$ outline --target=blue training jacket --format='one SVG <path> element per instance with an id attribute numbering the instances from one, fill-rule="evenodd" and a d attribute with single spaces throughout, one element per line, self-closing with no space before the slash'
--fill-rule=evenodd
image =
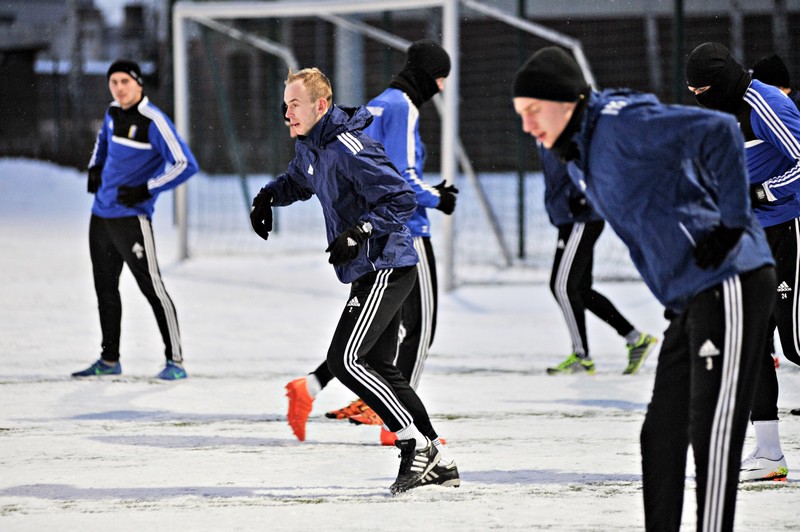
<path id="1" fill-rule="evenodd" d="M 285 206 L 298 201 L 305 201 L 315 194 L 322 207 L 329 244 L 340 234 L 360 221 L 372 224 L 372 234 L 362 247 L 357 258 L 347 264 L 335 266 L 337 277 L 344 283 L 351 283 L 365 274 L 376 270 L 415 265 L 418 261 L 410 232 L 405 225 L 417 206 L 413 190 L 403 179 L 387 157 L 382 146 L 363 132 L 373 117 L 364 107 L 349 109 L 332 106 L 326 114 L 312 129 L 307 136 L 298 136 L 295 147 L 295 158 L 290 162 L 287 171 L 265 186 L 273 196 L 272 206 Z"/>
<path id="2" fill-rule="evenodd" d="M 800 112 L 792 100 L 778 88 L 753 80 L 743 96 L 752 109 L 749 114 L 750 125 L 742 124 L 745 137 L 745 147 L 749 177 L 752 184 L 763 183 L 770 202 L 766 204 L 759 204 L 754 210 L 763 227 L 770 227 L 800 217 L 800 201 L 796 195 L 800 190 Z"/>
<path id="3" fill-rule="evenodd" d="M 138 104 L 124 111 L 115 101 L 110 105 L 105 114 L 103 124 L 98 134 L 88 168 L 102 166 L 102 180 L 93 204 L 92 213 L 103 218 L 116 218 L 143 214 L 150 218 L 153 214 L 155 201 L 159 193 L 176 187 L 188 179 L 198 171 L 198 165 L 190 149 L 177 133 L 171 120 L 145 97 Z M 151 198 L 129 208 L 116 201 L 120 185 L 137 186 L 147 184 Z"/>
<path id="4" fill-rule="evenodd" d="M 367 108 L 374 118 L 371 124 L 365 129 L 365 133 L 384 145 L 386 154 L 415 192 L 418 206 L 414 214 L 406 224 L 413 236 L 430 236 L 429 221 L 426 208 L 434 208 L 440 204 L 440 192 L 422 180 L 426 151 L 419 132 L 419 110 L 402 90 L 395 88 L 388 88 L 368 103 Z"/>
<path id="5" fill-rule="evenodd" d="M 545 185 L 545 208 L 551 223 L 555 226 L 599 221 L 603 218 L 593 210 L 587 201 L 584 208 L 575 213 L 571 208 L 571 204 L 586 195 L 575 185 L 569 177 L 566 164 L 561 161 L 556 154 L 544 148 L 541 144 L 537 142 L 541 159 Z"/>
<path id="6" fill-rule="evenodd" d="M 750 206 L 742 136 L 732 115 L 697 108 L 661 104 L 655 96 L 626 90 L 608 90 L 592 93 L 579 131 L 573 136 L 582 158 L 569 164 L 570 175 L 585 193 L 594 207 L 613 228 L 629 249 L 633 263 L 656 298 L 669 309 L 681 312 L 695 294 L 720 283 L 727 278 L 774 263 L 765 235 Z M 719 223 L 744 230 L 740 240 L 717 269 L 703 270 L 696 265 L 693 254 L 696 243 L 707 237 Z"/>

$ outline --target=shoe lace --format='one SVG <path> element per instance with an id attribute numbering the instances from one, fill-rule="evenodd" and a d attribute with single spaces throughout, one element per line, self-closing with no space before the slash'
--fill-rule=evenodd
<path id="1" fill-rule="evenodd" d="M 399 456 L 401 460 L 399 471 L 399 476 L 403 476 L 408 474 L 410 470 L 412 463 L 413 458 L 413 454 L 405 456 L 401 453 Z"/>
<path id="2" fill-rule="evenodd" d="M 579 358 L 576 353 L 572 353 L 559 365 L 559 369 L 564 369 L 569 367 L 579 361 Z"/>
<path id="3" fill-rule="evenodd" d="M 364 402 L 360 399 L 355 399 L 357 400 L 352 401 L 349 405 L 335 412 L 340 413 L 349 416 L 355 415 L 360 413 L 363 409 Z"/>
<path id="4" fill-rule="evenodd" d="M 401 476 L 409 473 L 412 466 L 414 458 L 416 454 L 417 450 L 413 448 L 407 450 L 402 450 L 398 456 L 401 460 L 399 470 L 399 476 Z"/>
<path id="5" fill-rule="evenodd" d="M 376 412 L 372 409 L 368 407 L 367 407 L 362 411 L 361 415 L 366 419 L 372 421 L 376 421 L 379 417 Z"/>
<path id="6" fill-rule="evenodd" d="M 747 457 L 742 460 L 742 462 L 746 462 L 751 461 L 756 459 L 758 451 L 758 447 L 751 452 L 751 453 L 747 455 Z"/>
<path id="7" fill-rule="evenodd" d="M 646 334 L 642 333 L 637 340 L 633 343 L 627 345 L 629 353 L 633 353 L 633 352 L 638 350 L 642 350 L 647 347 L 653 338 Z"/>

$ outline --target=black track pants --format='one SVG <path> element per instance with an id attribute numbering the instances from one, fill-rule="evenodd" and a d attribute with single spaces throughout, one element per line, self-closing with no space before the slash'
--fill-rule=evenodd
<path id="1" fill-rule="evenodd" d="M 770 331 L 777 329 L 785 357 L 796 364 L 800 364 L 800 310 L 798 306 L 800 302 L 800 268 L 798 252 L 798 238 L 800 234 L 798 227 L 800 220 L 793 220 L 764 229 L 776 264 L 776 302 Z M 769 421 L 779 419 L 777 406 L 779 391 L 779 386 L 772 356 L 772 343 L 767 345 L 761 365 L 761 370 L 754 398 L 751 417 L 751 421 Z"/>
<path id="2" fill-rule="evenodd" d="M 776 263 L 777 295 L 775 307 L 775 317 L 782 348 L 786 358 L 795 364 L 800 365 L 800 303 L 800 295 L 798 291 L 800 287 L 800 257 L 798 253 L 800 234 L 800 218 L 764 229 Z"/>
<path id="3" fill-rule="evenodd" d="M 395 363 L 403 376 L 416 391 L 435 332 L 438 302 L 435 257 L 429 237 L 414 237 L 414 245 L 419 258 L 416 281 L 413 288 L 401 307 L 401 321 L 398 348 Z M 313 373 L 323 389 L 332 380 L 333 376 L 328 367 L 327 360 L 316 368 Z"/>
<path id="4" fill-rule="evenodd" d="M 92 215 L 90 222 L 89 235 L 90 252 L 102 334 L 102 359 L 109 361 L 118 361 L 120 357 L 120 337 L 122 309 L 119 288 L 119 282 L 123 264 L 127 264 L 139 287 L 152 308 L 165 345 L 165 355 L 168 360 L 182 361 L 181 343 L 176 312 L 172 301 L 163 284 L 156 256 L 155 243 L 151 223 L 146 216 L 115 218 L 103 218 Z"/>
<path id="5" fill-rule="evenodd" d="M 592 275 L 594 247 L 604 227 L 604 221 L 562 225 L 558 227 L 558 245 L 555 253 L 550 280 L 550 289 L 561 309 L 568 328 L 574 352 L 589 355 L 589 349 L 586 331 L 585 311 L 588 310 L 615 329 L 619 335 L 624 337 L 634 329 L 630 322 L 622 316 L 610 300 L 592 288 Z"/>
<path id="6" fill-rule="evenodd" d="M 395 363 L 401 373 L 416 391 L 435 333 L 438 301 L 437 294 L 437 283 L 435 259 L 430 237 L 414 237 L 414 246 L 419 258 L 417 266 L 417 277 L 414 287 L 401 307 L 401 327 L 400 342 Z"/>
<path id="7" fill-rule="evenodd" d="M 333 375 L 365 402 L 379 415 L 390 430 L 396 432 L 414 423 L 427 438 L 434 439 L 438 436 L 433 429 L 426 409 L 416 393 L 394 364 L 400 320 L 400 308 L 413 287 L 416 277 L 416 268 L 411 267 L 383 270 L 364 275 L 352 284 L 349 297 L 338 324 L 327 355 L 328 366 Z"/>
<path id="8" fill-rule="evenodd" d="M 680 528 L 688 445 L 692 446 L 696 468 L 697 531 L 732 531 L 742 449 L 759 365 L 767 341 L 770 317 L 774 303 L 775 272 L 771 266 L 726 279 L 722 284 L 696 295 L 683 313 L 673 318 L 666 331 L 659 356 L 653 392 L 641 433 L 645 527 L 651 531 L 676 531 Z"/>

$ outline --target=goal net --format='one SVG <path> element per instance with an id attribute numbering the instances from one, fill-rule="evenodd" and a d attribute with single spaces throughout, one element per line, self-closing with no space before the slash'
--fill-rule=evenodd
<path id="1" fill-rule="evenodd" d="M 471 0 L 297 1 L 267 2 L 178 2 L 173 14 L 176 125 L 192 146 L 203 171 L 177 193 L 177 215 L 181 230 L 180 255 L 319 252 L 326 248 L 321 210 L 315 199 L 274 210 L 275 229 L 266 245 L 249 227 L 249 205 L 261 186 L 281 173 L 293 156 L 293 143 L 282 116 L 283 81 L 289 69 L 317 66 L 332 80 L 335 104 L 346 106 L 362 105 L 381 92 L 404 64 L 406 47 L 414 40 L 430 37 L 442 43 L 454 61 L 445 91 L 421 109 L 420 130 L 428 152 L 424 178 L 434 184 L 445 179 L 459 187 L 458 206 L 452 217 L 429 209 L 440 280 L 444 288 L 470 283 L 523 283 L 547 281 L 556 243 L 556 230 L 548 222 L 543 201 L 543 182 L 532 139 L 523 137 L 510 100 L 510 78 L 529 51 L 553 42 L 571 48 L 590 81 L 594 81 L 578 42 L 534 23 L 491 9 Z M 638 279 L 624 246 L 608 228 L 597 244 L 594 273 L 598 279 Z"/>

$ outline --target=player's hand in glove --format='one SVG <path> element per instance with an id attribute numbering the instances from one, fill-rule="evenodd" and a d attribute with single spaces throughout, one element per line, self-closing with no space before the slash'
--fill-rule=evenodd
<path id="1" fill-rule="evenodd" d="M 263 187 L 253 200 L 251 209 L 250 218 L 253 229 L 262 239 L 267 240 L 270 232 L 273 227 L 273 221 L 271 205 L 272 203 L 272 195 L 270 191 Z"/>
<path id="2" fill-rule="evenodd" d="M 729 228 L 722 224 L 718 224 L 706 238 L 698 242 L 694 252 L 694 258 L 696 263 L 700 268 L 707 269 L 715 269 L 719 267 L 727 256 L 730 251 L 739 241 L 744 230 L 743 228 Z"/>
<path id="3" fill-rule="evenodd" d="M 102 166 L 94 166 L 88 169 L 87 192 L 91 194 L 95 194 L 98 190 L 101 183 Z"/>
<path id="4" fill-rule="evenodd" d="M 749 189 L 751 204 L 753 207 L 764 204 L 769 203 L 765 188 L 762 184 L 758 184 L 754 185 L 751 185 Z"/>
<path id="5" fill-rule="evenodd" d="M 571 196 L 568 201 L 569 210 L 573 217 L 577 217 L 586 213 L 591 209 L 587 200 L 585 196 L 581 195 L 577 196 Z"/>
<path id="6" fill-rule="evenodd" d="M 455 208 L 456 204 L 458 189 L 453 185 L 447 185 L 445 181 L 444 181 L 433 187 L 440 192 L 440 201 L 436 208 L 437 209 L 448 215 L 452 214 Z"/>
<path id="7" fill-rule="evenodd" d="M 372 231 L 371 223 L 366 222 L 359 222 L 343 232 L 327 247 L 326 252 L 330 252 L 328 263 L 335 265 L 342 265 L 351 261 L 357 257 L 362 245 L 369 237 Z"/>
<path id="8" fill-rule="evenodd" d="M 123 185 L 119 187 L 118 191 L 117 200 L 120 203 L 128 207 L 132 207 L 152 197 L 146 184 L 131 187 Z"/>

